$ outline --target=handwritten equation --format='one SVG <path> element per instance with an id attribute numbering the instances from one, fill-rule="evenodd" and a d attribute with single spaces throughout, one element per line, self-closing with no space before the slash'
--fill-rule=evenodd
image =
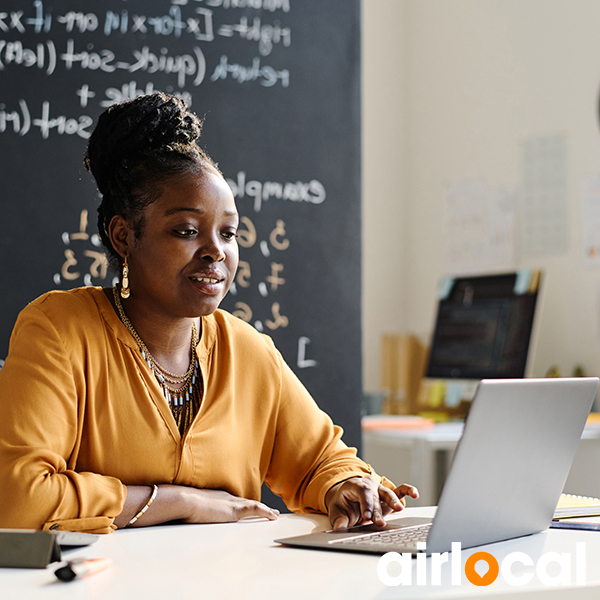
<path id="1" fill-rule="evenodd" d="M 264 24 L 259 16 L 249 20 L 247 16 L 242 16 L 236 23 L 225 23 L 215 26 L 213 18 L 215 12 L 209 8 L 196 7 L 191 14 L 184 15 L 181 6 L 186 6 L 188 2 L 174 1 L 166 14 L 152 16 L 131 12 L 127 8 L 117 11 L 107 10 L 99 14 L 94 12 L 72 11 L 57 15 L 41 0 L 34 0 L 30 17 L 22 10 L 0 12 L 0 32 L 15 31 L 23 35 L 28 29 L 38 34 L 51 32 L 53 28 L 68 33 L 77 33 L 81 34 L 99 31 L 108 37 L 114 34 L 153 34 L 157 36 L 178 38 L 188 35 L 199 41 L 212 42 L 216 36 L 229 37 L 236 36 L 243 40 L 257 42 L 260 54 L 264 56 L 268 55 L 276 43 L 287 47 L 291 46 L 291 28 L 282 26 L 279 20 Z M 209 7 L 264 9 L 274 12 L 280 9 L 284 12 L 290 12 L 289 2 L 247 2 L 204 2 Z"/>
<path id="2" fill-rule="evenodd" d="M 71 93 L 74 104 L 82 111 L 78 115 L 71 105 L 69 112 L 52 106 L 52 99 L 37 95 L 33 99 L 24 97 L 9 102 L 0 94 L 0 134 L 24 136 L 37 131 L 45 141 L 53 135 L 73 135 L 87 140 L 94 119 L 86 112 L 89 107 L 106 108 L 113 104 L 161 89 L 181 96 L 192 107 L 193 90 L 202 85 L 223 85 L 229 81 L 245 85 L 257 84 L 264 88 L 289 87 L 292 79 L 289 68 L 265 62 L 275 47 L 290 48 L 292 43 L 292 28 L 283 24 L 276 14 L 285 15 L 290 12 L 289 0 L 215 0 L 171 1 L 164 14 L 154 15 L 139 14 L 126 9 L 116 11 L 107 9 L 100 13 L 69 10 L 62 13 L 53 10 L 52 4 L 34 0 L 29 9 L 0 11 L 0 76 L 19 70 L 38 73 L 47 78 L 62 77 L 71 73 L 80 73 L 84 79 Z M 238 60 L 227 53 L 205 53 L 217 39 L 256 44 L 257 56 L 249 57 L 247 52 Z M 266 22 L 265 12 L 255 17 L 243 16 L 228 21 L 226 15 L 236 8 L 261 10 L 273 13 L 273 21 Z M 193 42 L 183 44 L 184 52 L 173 51 L 168 40 L 185 38 Z M 133 42 L 124 46 L 115 37 L 129 36 Z M 161 80 L 161 87 L 153 81 L 138 82 L 143 76 Z M 102 85 L 108 75 L 118 85 Z M 214 9 L 229 9 L 219 13 Z"/>

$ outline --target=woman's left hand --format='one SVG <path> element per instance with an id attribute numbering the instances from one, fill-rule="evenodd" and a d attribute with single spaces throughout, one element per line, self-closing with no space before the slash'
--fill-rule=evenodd
<path id="1" fill-rule="evenodd" d="M 378 526 L 385 526 L 384 516 L 391 512 L 403 510 L 404 506 L 400 499 L 406 496 L 418 498 L 418 489 L 408 484 L 403 484 L 392 490 L 382 485 L 373 477 L 367 476 L 365 477 L 354 477 L 341 482 L 329 489 L 325 499 L 328 510 L 330 522 L 335 530 L 336 529 L 358 525 L 371 521 Z"/>

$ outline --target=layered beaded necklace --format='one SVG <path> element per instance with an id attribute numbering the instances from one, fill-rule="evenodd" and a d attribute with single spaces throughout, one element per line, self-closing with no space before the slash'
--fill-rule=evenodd
<path id="1" fill-rule="evenodd" d="M 202 383 L 196 350 L 199 340 L 196 324 L 192 322 L 191 356 L 189 368 L 185 374 L 181 376 L 171 372 L 160 365 L 154 358 L 128 318 L 123 308 L 116 284 L 113 289 L 113 295 L 120 319 L 136 341 L 143 358 L 156 378 L 167 401 L 177 424 L 178 429 L 182 435 L 190 425 L 199 408 L 202 398 Z"/>

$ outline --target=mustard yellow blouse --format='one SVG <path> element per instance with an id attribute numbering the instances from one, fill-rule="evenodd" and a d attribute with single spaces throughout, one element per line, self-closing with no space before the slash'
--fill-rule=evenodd
<path id="1" fill-rule="evenodd" d="M 372 474 L 371 468 L 356 457 L 356 452 L 341 441 L 342 431 L 321 411 L 266 336 L 222 310 L 202 319 L 201 339 L 197 349 L 204 385 L 203 401 L 194 421 L 182 439 L 162 392 L 129 332 L 122 324 L 101 288 L 86 287 L 70 291 L 50 291 L 26 307 L 18 317 L 4 368 L 0 372 L 0 527 L 62 529 L 107 533 L 114 529 L 113 520 L 122 510 L 128 484 L 165 483 L 224 490 L 240 497 L 259 500 L 263 481 L 282 497 L 290 510 L 325 512 L 324 495 L 332 485 L 351 476 Z"/>

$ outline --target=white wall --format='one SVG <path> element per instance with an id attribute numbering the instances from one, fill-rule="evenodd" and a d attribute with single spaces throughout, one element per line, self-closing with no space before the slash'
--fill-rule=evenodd
<path id="1" fill-rule="evenodd" d="M 364 386 L 366 390 L 377 390 L 379 383 L 379 341 L 382 333 L 389 331 L 401 331 L 405 328 L 408 297 L 405 293 L 405 260 L 406 228 L 405 182 L 406 144 L 405 115 L 408 111 L 405 105 L 406 89 L 404 78 L 405 59 L 402 45 L 406 3 L 402 0 L 362 0 L 362 77 L 363 229 L 363 299 L 363 368 Z"/>
<path id="2" fill-rule="evenodd" d="M 379 388 L 379 337 L 383 331 L 411 331 L 427 339 L 433 324 L 437 283 L 448 271 L 444 218 L 446 185 L 460 177 L 483 177 L 490 186 L 512 185 L 518 192 L 522 175 L 522 150 L 524 139 L 564 132 L 567 146 L 568 249 L 561 254 L 533 256 L 518 252 L 510 268 L 542 268 L 545 274 L 544 295 L 533 373 L 542 376 L 551 364 L 558 364 L 564 376 L 579 362 L 592 374 L 600 374 L 600 268 L 583 265 L 581 233 L 580 184 L 583 178 L 600 175 L 600 137 L 597 110 L 600 75 L 600 3 L 596 0 L 363 0 L 363 85 L 364 317 L 364 379 L 366 391 Z"/>

